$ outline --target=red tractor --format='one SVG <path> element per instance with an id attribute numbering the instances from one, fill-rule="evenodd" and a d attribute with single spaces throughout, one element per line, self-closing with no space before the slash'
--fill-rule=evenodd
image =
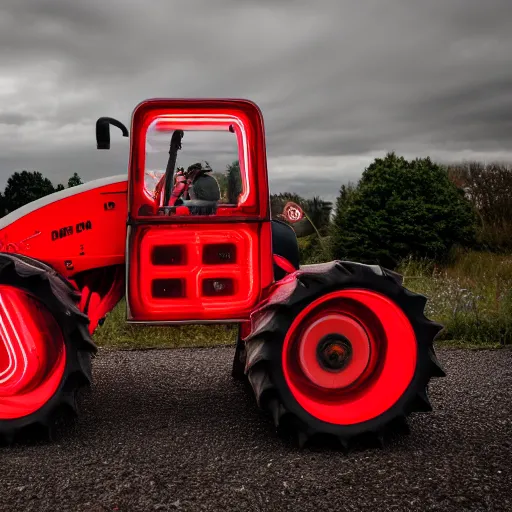
<path id="1" fill-rule="evenodd" d="M 445 376 L 434 353 L 433 340 L 443 327 L 423 316 L 426 298 L 403 288 L 401 276 L 380 266 L 341 261 L 300 266 L 297 239 L 288 224 L 271 220 L 264 128 L 261 110 L 251 101 L 220 99 L 150 99 L 139 104 L 132 114 L 131 135 L 123 124 L 111 118 L 98 118 L 96 132 L 98 149 L 110 148 L 110 125 L 117 126 L 130 141 L 129 175 L 106 178 L 51 194 L 0 218 L 0 440 L 9 443 L 26 428 L 50 432 L 61 412 L 76 412 L 76 392 L 91 383 L 91 360 L 97 349 L 91 336 L 108 313 L 126 296 L 127 322 L 142 325 L 209 324 L 238 323 L 239 333 L 233 365 L 233 376 L 249 382 L 259 407 L 271 414 L 278 431 L 295 433 L 301 444 L 315 436 L 336 438 L 344 447 L 364 435 L 381 441 L 384 433 L 405 424 L 409 413 L 431 411 L 427 390 L 430 378 Z M 238 148 L 240 181 L 236 195 L 222 201 L 215 178 L 202 165 L 176 170 L 176 159 L 185 134 L 196 131 L 231 132 Z M 155 133 L 164 134 L 170 145 L 167 166 L 153 190 L 147 184 L 148 136 Z"/>

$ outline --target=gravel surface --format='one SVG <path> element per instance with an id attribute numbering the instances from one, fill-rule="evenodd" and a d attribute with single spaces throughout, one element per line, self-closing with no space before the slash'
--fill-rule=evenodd
<path id="1" fill-rule="evenodd" d="M 432 382 L 430 395 L 436 412 L 411 417 L 411 434 L 383 448 L 347 454 L 319 448 L 299 450 L 274 437 L 271 421 L 261 415 L 243 385 L 230 379 L 233 350 L 229 348 L 126 352 L 101 350 L 94 362 L 94 392 L 84 398 L 80 420 L 52 444 L 36 443 L 0 449 L 0 511 L 209 510 L 336 511 L 347 510 L 512 510 L 512 351 L 438 350 L 439 358 L 449 377 Z"/>

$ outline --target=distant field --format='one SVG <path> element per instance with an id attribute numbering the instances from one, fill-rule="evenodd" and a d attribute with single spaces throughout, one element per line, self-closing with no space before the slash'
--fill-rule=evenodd
<path id="1" fill-rule="evenodd" d="M 512 344 L 512 256 L 503 256 L 486 253 L 469 252 L 459 254 L 455 264 L 443 269 L 430 262 L 413 261 L 405 262 L 399 270 L 405 277 L 404 286 L 429 297 L 426 310 L 428 317 L 445 325 L 445 329 L 440 336 L 438 344 L 471 347 L 495 347 Z M 98 345 L 125 349 L 144 348 L 206 347 L 233 344 L 236 339 L 236 326 L 205 326 L 151 327 L 129 326 L 124 322 L 126 305 L 124 299 L 113 311 L 102 326 L 96 332 L 94 338 Z"/>

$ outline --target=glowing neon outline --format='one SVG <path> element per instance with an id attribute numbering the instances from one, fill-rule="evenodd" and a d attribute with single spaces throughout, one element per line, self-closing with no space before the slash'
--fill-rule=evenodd
<path id="1" fill-rule="evenodd" d="M 149 124 L 144 139 L 147 144 L 147 135 L 151 128 L 156 127 L 159 122 L 165 121 L 173 123 L 178 125 L 182 123 L 193 122 L 199 124 L 220 125 L 229 122 L 237 126 L 242 136 L 243 164 L 242 166 L 245 179 L 245 183 L 249 184 L 249 178 L 247 168 L 249 162 L 248 151 L 247 136 L 244 123 L 239 117 L 226 114 L 219 114 L 211 115 L 206 117 L 200 114 L 191 114 L 178 116 L 170 114 L 156 116 Z M 249 189 L 248 186 L 239 201 L 242 203 L 246 201 L 249 194 Z M 199 127 L 195 130 L 193 128 L 189 131 L 216 131 L 218 130 L 207 130 Z M 146 165 L 146 147 L 144 147 L 144 173 Z M 147 196 L 149 192 L 144 185 L 144 192 Z"/>
<path id="2" fill-rule="evenodd" d="M 23 357 L 24 368 L 21 373 L 25 374 L 28 367 L 28 359 L 18 333 L 14 325 L 4 302 L 2 295 L 0 293 L 0 327 L 4 334 L 3 340 L 5 345 L 9 345 L 12 352 L 12 356 L 14 357 L 14 368 L 8 376 L 0 380 L 0 384 L 6 383 L 15 374 L 18 367 L 18 358 L 5 324 L 4 319 L 4 315 L 9 323 L 18 344 Z M 10 352 L 9 355 L 10 361 L 7 369 L 0 373 L 2 375 L 9 371 L 12 363 L 11 354 Z"/>

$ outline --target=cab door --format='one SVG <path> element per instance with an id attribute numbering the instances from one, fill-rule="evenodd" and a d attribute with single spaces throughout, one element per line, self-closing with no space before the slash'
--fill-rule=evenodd
<path id="1" fill-rule="evenodd" d="M 127 289 L 128 321 L 152 324 L 157 323 L 236 322 L 245 321 L 273 280 L 269 198 L 263 119 L 258 106 L 246 100 L 195 100 L 155 99 L 142 102 L 133 112 L 128 189 Z M 184 169 L 204 157 L 213 169 L 209 174 L 217 180 L 221 198 L 212 204 L 201 199 L 180 201 L 171 206 L 162 201 L 162 189 L 179 168 Z M 171 141 L 178 130 L 182 132 L 181 146 L 177 156 L 172 152 Z"/>

